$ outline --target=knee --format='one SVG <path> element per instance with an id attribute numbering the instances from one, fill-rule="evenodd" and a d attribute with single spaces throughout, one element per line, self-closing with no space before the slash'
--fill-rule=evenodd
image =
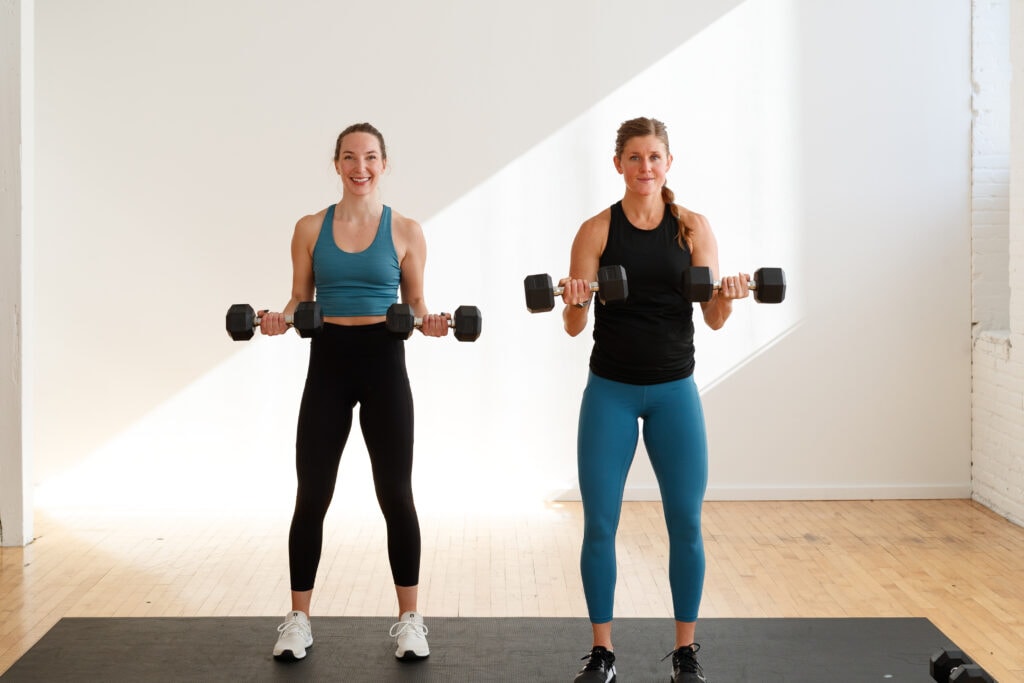
<path id="1" fill-rule="evenodd" d="M 294 519 L 306 522 L 321 522 L 325 517 L 333 496 L 333 492 L 315 487 L 300 486 L 296 496 L 296 501 L 294 513 Z"/>
<path id="2" fill-rule="evenodd" d="M 688 504 L 666 505 L 664 510 L 668 529 L 670 536 L 688 538 L 699 537 L 701 533 L 701 507 L 699 503 L 696 505 Z"/>
<path id="3" fill-rule="evenodd" d="M 403 486 L 377 490 L 377 498 L 381 509 L 386 518 L 400 518 L 417 515 L 411 486 Z"/>
<path id="4" fill-rule="evenodd" d="M 583 541 L 585 545 L 592 546 L 599 545 L 614 544 L 617 528 L 616 520 L 605 517 L 595 516 L 588 516 L 585 521 L 584 526 L 584 536 Z"/>

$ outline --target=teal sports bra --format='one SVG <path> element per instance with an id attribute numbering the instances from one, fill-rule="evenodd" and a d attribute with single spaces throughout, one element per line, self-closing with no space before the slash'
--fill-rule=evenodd
<path id="1" fill-rule="evenodd" d="M 401 272 L 392 237 L 391 209 L 385 204 L 374 240 L 368 248 L 360 252 L 347 252 L 339 248 L 334 240 L 333 223 L 336 205 L 331 205 L 326 212 L 313 253 L 313 270 L 317 301 L 321 304 L 325 316 L 351 317 L 356 316 L 384 316 L 390 305 L 397 301 Z"/>

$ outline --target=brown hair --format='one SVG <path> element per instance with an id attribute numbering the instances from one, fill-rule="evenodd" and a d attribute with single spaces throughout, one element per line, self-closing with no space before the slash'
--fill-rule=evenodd
<path id="1" fill-rule="evenodd" d="M 665 145 L 666 153 L 669 153 L 669 141 L 665 124 L 659 120 L 651 118 L 641 117 L 623 122 L 618 129 L 615 144 L 615 157 L 621 159 L 624 148 L 627 142 L 634 137 L 654 136 Z M 675 202 L 674 192 L 665 184 L 661 189 L 662 200 L 670 206 L 670 211 L 677 221 L 679 226 L 677 237 L 678 244 L 682 248 L 690 242 L 691 230 L 682 221 L 679 207 Z"/>
<path id="2" fill-rule="evenodd" d="M 342 141 L 345 136 L 351 133 L 361 132 L 371 134 L 375 136 L 379 142 L 382 158 L 386 161 L 387 157 L 386 148 L 383 136 L 374 126 L 369 123 L 364 122 L 350 125 L 341 132 L 337 139 L 334 154 L 334 160 L 336 163 L 339 159 Z"/>

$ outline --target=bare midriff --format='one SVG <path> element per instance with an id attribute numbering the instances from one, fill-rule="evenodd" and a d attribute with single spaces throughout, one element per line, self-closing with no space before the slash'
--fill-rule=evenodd
<path id="1" fill-rule="evenodd" d="M 386 316 L 324 316 L 324 322 L 328 323 L 347 326 L 357 326 L 381 323 L 386 321 Z"/>

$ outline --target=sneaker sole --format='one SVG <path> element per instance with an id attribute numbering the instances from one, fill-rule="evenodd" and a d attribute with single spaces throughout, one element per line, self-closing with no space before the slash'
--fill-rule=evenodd
<path id="1" fill-rule="evenodd" d="M 405 652 L 401 655 L 396 654 L 396 658 L 402 661 L 414 661 L 418 660 L 425 659 L 429 656 L 429 652 L 424 655 L 420 655 L 410 650 Z"/>
<path id="2" fill-rule="evenodd" d="M 303 652 L 302 656 L 296 656 L 292 650 L 286 650 L 281 653 L 272 655 L 276 661 L 282 661 L 291 662 L 300 661 L 305 658 L 307 653 Z"/>

